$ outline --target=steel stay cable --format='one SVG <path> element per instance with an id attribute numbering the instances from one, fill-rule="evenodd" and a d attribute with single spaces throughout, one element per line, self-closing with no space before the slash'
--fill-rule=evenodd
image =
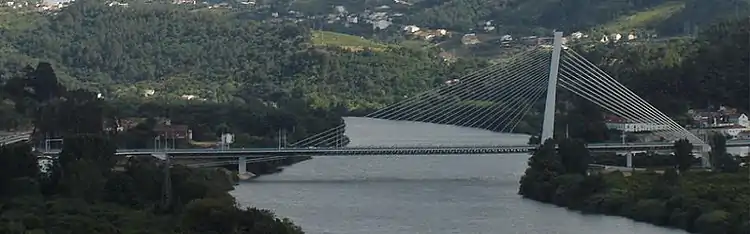
<path id="1" fill-rule="evenodd" d="M 522 111 L 518 107 L 529 101 L 526 99 L 533 97 L 536 93 L 540 91 L 545 92 L 545 87 L 543 85 L 548 78 L 548 74 L 546 72 L 543 74 L 541 74 L 531 81 L 529 85 L 530 89 L 525 93 L 519 94 L 517 99 L 503 106 L 499 111 L 495 111 L 495 113 L 492 117 L 493 121 L 489 122 L 489 126 L 499 126 L 499 124 L 505 123 L 508 119 L 510 117 L 515 115 L 515 112 Z M 483 126 L 491 119 L 487 119 L 478 126 Z"/>
<path id="2" fill-rule="evenodd" d="M 504 70 L 506 64 L 495 64 L 492 69 L 484 69 L 485 71 L 480 74 L 478 74 L 470 79 L 459 79 L 459 83 L 455 85 L 447 86 L 443 86 L 435 89 L 435 91 L 421 99 L 412 101 L 417 104 L 421 103 L 430 102 L 430 98 L 439 98 L 446 95 L 452 93 L 456 91 L 465 91 L 464 87 L 474 85 L 483 81 L 489 78 L 489 76 L 500 70 Z M 368 117 L 375 118 L 379 118 L 384 119 L 389 118 L 393 118 L 393 113 L 404 113 L 403 109 L 412 110 L 416 108 L 416 107 L 412 105 L 408 106 L 405 105 L 383 115 L 376 116 L 374 115 Z M 528 51 L 528 53 L 537 52 L 533 50 Z M 528 60 L 528 57 L 524 57 L 522 58 Z M 513 63 L 517 60 L 512 60 Z"/>
<path id="3" fill-rule="evenodd" d="M 522 102 L 517 105 L 518 109 L 510 115 L 507 124 L 504 119 L 502 122 L 497 123 L 492 123 L 491 125 L 493 129 L 500 127 L 501 125 L 505 125 L 500 129 L 500 132 L 504 132 L 508 130 L 512 131 L 515 127 L 523 118 L 528 112 L 533 105 L 538 102 L 540 97 L 546 93 L 546 82 L 542 82 L 538 85 L 540 85 L 539 91 L 528 96 L 529 97 Z M 508 126 L 514 126 L 509 129 Z"/>
<path id="4" fill-rule="evenodd" d="M 594 79 L 599 84 L 596 88 L 602 89 L 598 86 L 603 86 L 609 89 L 610 94 L 615 94 L 620 96 L 620 101 L 621 105 L 624 105 L 624 108 L 630 107 L 631 105 L 640 106 L 644 105 L 640 103 L 634 103 L 631 101 L 635 100 L 631 97 L 627 97 L 627 95 L 623 95 L 622 92 L 618 92 L 617 87 L 611 84 L 612 81 L 601 80 L 601 76 L 600 79 Z M 649 119 L 665 121 L 665 119 L 652 111 L 646 114 L 652 117 L 647 119 Z M 668 126 L 678 133 L 682 133 L 681 127 L 679 125 L 676 127 L 668 122 L 667 122 L 666 126 Z M 642 121 L 646 124 L 654 124 L 645 118 L 641 117 L 636 119 L 635 121 Z M 572 66 L 581 73 L 585 73 L 588 77 L 593 79 L 590 74 L 574 67 L 582 65 L 578 64 L 576 65 L 569 65 Z M 636 116 L 643 113 L 642 111 L 632 110 Z"/>
<path id="5" fill-rule="evenodd" d="M 479 97 L 474 99 L 482 99 L 480 100 L 488 99 L 492 99 L 491 103 L 492 102 L 497 102 L 497 97 L 503 98 L 503 97 L 507 96 L 507 92 L 511 92 L 516 89 L 523 88 L 522 86 L 512 86 L 508 89 L 496 89 L 500 84 L 496 85 L 491 85 L 485 86 L 484 90 L 490 89 L 490 90 L 495 89 L 495 90 L 491 92 L 482 92 L 483 94 Z M 519 69 L 520 72 L 517 72 L 512 75 L 514 76 L 511 80 L 507 80 L 513 85 L 517 85 L 519 81 L 523 81 L 526 74 L 533 72 L 539 72 L 537 68 L 535 68 L 538 64 L 531 64 L 523 67 L 525 68 L 523 69 L 530 68 L 528 72 L 524 72 Z M 460 111 L 456 110 L 458 106 L 454 106 L 454 108 L 450 108 L 447 112 L 454 113 L 449 116 L 450 120 L 449 122 L 454 120 L 456 116 L 466 112 L 462 111 L 468 107 L 466 106 L 461 107 Z M 479 106 L 473 105 L 471 110 L 475 110 Z M 535 69 L 537 70 L 530 70 Z"/>
<path id="6" fill-rule="evenodd" d="M 629 112 L 632 115 L 628 118 L 631 118 L 633 122 L 641 122 L 645 124 L 653 124 L 646 119 L 652 119 L 643 117 L 644 112 L 630 107 L 635 106 L 643 105 L 640 103 L 632 103 L 632 97 L 626 97 L 616 90 L 616 88 L 611 84 L 606 83 L 613 83 L 610 81 L 606 81 L 598 80 L 592 77 L 590 73 L 577 68 L 576 65 L 568 64 L 567 65 L 568 61 L 566 61 L 567 66 L 571 66 L 579 72 L 576 73 L 582 73 L 590 79 L 595 81 L 599 84 L 594 88 L 596 91 L 603 92 L 602 88 L 608 89 L 610 96 L 614 95 L 620 98 L 615 102 L 618 104 L 612 104 L 617 107 L 619 103 L 620 108 L 614 107 L 612 109 L 617 109 Z M 665 126 L 676 132 L 669 135 L 678 136 L 682 135 L 686 138 L 688 136 L 678 133 L 682 133 L 682 132 L 679 126 L 676 127 L 668 122 Z M 651 117 L 658 116 L 658 114 L 652 113 L 645 113 Z M 608 96 L 605 94 L 600 94 L 603 96 Z M 659 119 L 658 117 L 655 119 Z"/>
<path id="7" fill-rule="evenodd" d="M 341 137 L 337 134 L 326 137 L 322 137 L 318 139 L 315 139 L 314 142 L 329 141 L 331 140 L 329 139 L 334 139 L 339 137 Z M 477 80 L 481 80 L 483 81 L 489 79 L 487 78 L 492 78 L 491 75 L 493 74 L 489 74 L 485 76 L 487 77 L 483 77 Z M 392 115 L 387 115 L 389 116 L 378 117 L 381 118 L 388 118 L 386 119 L 392 118 Z M 534 58 L 527 58 L 529 57 L 525 58 L 527 61 L 532 60 L 534 60 Z M 460 90 L 466 92 L 472 92 L 469 90 Z M 408 113 L 413 113 L 413 111 L 409 111 Z M 396 113 L 402 115 L 405 113 Z M 417 108 L 413 107 L 411 108 L 415 109 Z"/>
<path id="8" fill-rule="evenodd" d="M 621 92 L 618 92 L 617 88 L 612 85 L 610 81 L 599 80 L 592 77 L 590 73 L 582 71 L 576 67 L 577 65 L 568 65 L 574 67 L 579 73 L 583 73 L 591 79 L 597 82 L 599 85 L 595 86 L 597 90 L 602 91 L 601 88 L 608 88 L 609 94 L 614 94 L 620 98 L 618 103 L 624 107 L 618 109 L 625 109 L 631 112 L 635 116 L 641 116 L 632 119 L 636 122 L 642 122 L 648 124 L 653 124 L 648 119 L 656 118 L 652 120 L 658 120 L 659 118 L 658 114 L 654 113 L 647 113 L 647 117 L 652 117 L 650 118 L 643 118 L 643 112 L 636 109 L 628 109 L 629 107 L 634 106 L 643 105 L 639 103 L 632 103 L 632 97 L 627 97 L 623 96 Z M 666 126 L 667 126 L 678 133 L 682 133 L 679 126 L 675 127 L 667 122 Z M 603 96 L 607 96 L 604 93 Z M 664 121 L 663 117 L 661 120 Z"/>
<path id="9" fill-rule="evenodd" d="M 625 117 L 629 119 L 634 122 L 641 122 L 649 125 L 649 122 L 641 117 L 639 117 L 639 111 L 628 108 L 630 107 L 626 102 L 621 99 L 612 98 L 612 94 L 616 93 L 609 89 L 608 96 L 602 88 L 607 86 L 600 83 L 596 86 L 583 80 L 577 80 L 576 83 L 581 83 L 586 85 L 589 92 L 598 94 L 600 99 L 609 100 L 608 104 L 612 105 L 612 108 L 620 111 L 624 111 L 628 114 L 623 116 L 622 112 L 618 112 L 620 116 Z M 561 65 L 563 65 L 562 73 L 566 74 L 566 77 L 572 80 L 574 80 L 569 77 L 580 77 L 576 73 L 585 75 L 590 78 L 592 78 L 591 76 L 583 71 L 576 69 L 579 72 L 570 72 L 567 70 L 569 65 L 565 62 Z M 569 76 L 568 73 L 572 73 Z M 673 127 L 668 125 L 666 126 Z M 611 99 L 615 99 L 614 101 Z"/>
<path id="10" fill-rule="evenodd" d="M 395 104 L 385 107 L 374 112 L 364 116 L 366 118 L 382 118 L 377 116 L 386 111 L 396 108 L 396 110 L 401 109 L 396 107 L 414 102 L 419 102 L 421 98 L 428 97 L 444 89 L 442 87 L 438 87 L 421 93 L 412 97 L 400 101 Z M 471 73 L 460 78 L 463 82 L 472 81 L 472 79 L 467 77 L 477 77 L 477 75 L 482 75 L 493 72 L 497 70 L 502 69 L 504 64 L 494 64 L 489 67 L 474 71 Z M 345 123 L 317 134 L 308 137 L 291 144 L 292 146 L 311 141 L 320 141 L 315 138 L 324 138 L 323 135 L 332 134 L 337 134 L 336 129 L 345 128 Z M 513 58 L 520 57 L 526 59 L 525 54 L 535 53 L 537 49 L 532 49 L 511 56 L 508 60 L 512 60 Z"/>
<path id="11" fill-rule="evenodd" d="M 499 92 L 495 90 L 491 92 L 485 92 L 489 90 L 493 90 L 497 86 L 508 83 L 513 83 L 514 80 L 517 80 L 519 75 L 523 75 L 523 72 L 520 70 L 530 67 L 534 65 L 524 64 L 521 69 L 515 69 L 509 77 L 514 77 L 501 80 L 497 80 L 500 82 L 494 82 L 491 84 L 484 84 L 480 90 L 469 90 L 467 91 L 475 95 L 471 97 L 466 97 L 462 99 L 475 100 L 481 100 L 493 98 L 497 96 Z M 452 105 L 448 108 L 441 111 L 449 114 L 449 116 L 441 115 L 442 119 L 438 119 L 440 120 L 435 123 L 450 123 L 455 117 L 457 114 L 464 113 L 463 110 L 469 107 L 475 107 L 477 106 L 465 105 Z M 431 118 L 426 121 L 429 122 L 433 122 Z M 477 95 L 475 94 L 480 93 Z"/>
<path id="12" fill-rule="evenodd" d="M 403 111 L 394 114 L 397 116 L 390 115 L 387 117 L 381 117 L 383 118 L 387 118 L 389 119 L 396 118 L 396 120 L 400 120 L 405 116 L 414 116 L 416 111 L 419 114 L 420 108 L 428 104 L 441 104 L 451 99 L 447 98 L 442 99 L 435 102 L 429 102 L 429 100 L 420 105 L 413 107 L 407 111 Z M 458 96 L 462 96 L 475 93 L 475 90 L 469 89 L 457 89 L 462 93 Z M 481 81 L 493 80 L 495 78 L 495 74 L 485 74 L 485 77 L 479 80 Z M 469 87 L 481 86 L 485 83 L 479 82 L 473 82 L 467 85 Z M 525 61 L 530 61 L 535 59 L 535 57 L 527 57 Z M 436 109 L 440 109 L 439 105 L 431 107 Z M 443 97 L 448 95 L 452 93 L 447 94 L 442 96 Z M 428 110 L 434 110 L 433 108 Z"/>
<path id="13" fill-rule="evenodd" d="M 570 79 L 572 84 L 573 83 L 585 85 L 585 89 L 591 94 L 596 93 L 597 97 L 594 97 L 598 100 L 603 101 L 608 104 L 610 109 L 618 111 L 612 112 L 633 122 L 649 123 L 641 117 L 638 110 L 631 109 L 629 105 L 622 103 L 627 103 L 627 101 L 621 101 L 622 97 L 618 96 L 613 97 L 612 94 L 616 93 L 612 91 L 606 92 L 602 89 L 604 84 L 595 85 L 590 82 L 593 78 L 587 73 L 579 69 L 575 69 L 579 72 L 572 72 L 568 71 L 570 64 L 569 66 L 566 61 L 563 65 L 562 73 L 566 75 L 565 78 Z M 573 77 L 580 78 L 580 74 L 583 74 L 589 78 L 589 82 L 586 80 L 573 79 L 569 77 Z M 667 125 L 668 127 L 672 126 Z"/>
<path id="14" fill-rule="evenodd" d="M 512 125 L 513 127 L 507 132 L 513 132 L 518 125 L 523 119 L 523 117 L 527 116 L 529 111 L 530 111 L 536 102 L 540 101 L 546 92 L 540 92 L 526 108 L 526 112 L 525 110 L 521 116 L 520 114 L 516 123 Z M 505 132 L 505 128 L 504 127 L 501 131 L 501 132 Z"/>
<path id="15" fill-rule="evenodd" d="M 463 76 L 459 78 L 460 82 L 459 85 L 462 83 L 473 81 L 473 77 L 481 77 L 487 74 L 503 69 L 504 67 L 502 63 L 493 64 L 485 68 L 474 71 L 469 74 Z M 420 96 L 418 95 L 411 98 L 405 99 L 395 104 L 390 105 L 384 108 L 378 110 L 365 116 L 369 118 L 381 118 L 377 116 L 379 114 L 400 105 L 404 105 L 412 102 L 422 100 L 415 97 L 419 97 Z M 446 87 L 437 87 L 430 90 L 420 93 L 422 94 L 426 94 L 421 96 L 429 96 L 433 94 L 438 93 Z M 533 49 L 514 54 L 507 60 L 512 60 L 513 58 L 518 57 L 526 58 L 525 54 L 535 52 L 537 52 Z"/>
<path id="16" fill-rule="evenodd" d="M 627 119 L 634 119 L 630 113 L 623 113 L 618 110 L 614 105 L 602 100 L 608 100 L 600 97 L 592 96 L 593 88 L 587 87 L 582 87 L 577 83 L 565 79 L 571 79 L 564 73 L 560 75 L 563 79 L 559 79 L 561 86 L 583 98 L 619 116 L 623 117 Z M 663 133 L 657 133 L 657 135 L 664 137 L 669 137 L 669 135 L 663 135 Z"/>
<path id="17" fill-rule="evenodd" d="M 478 99 L 488 99 L 492 98 L 501 97 L 512 89 L 520 88 L 513 85 L 511 89 L 496 89 L 491 92 L 480 92 L 486 90 L 492 90 L 498 86 L 509 82 L 516 85 L 518 81 L 522 81 L 526 72 L 522 72 L 520 73 L 514 73 L 512 78 L 508 78 L 512 80 L 503 80 L 503 82 L 496 82 L 491 85 L 485 85 L 483 89 L 478 92 L 482 93 L 478 97 L 470 98 L 475 100 Z M 440 121 L 441 122 L 450 122 L 455 119 L 456 116 L 465 112 L 461 111 L 467 108 L 467 106 L 452 105 L 454 106 L 443 111 L 453 113 Z M 472 109 L 476 109 L 478 106 L 474 105 Z M 445 120 L 450 118 L 450 121 Z M 475 93 L 477 91 L 471 91 Z"/>
<path id="18" fill-rule="evenodd" d="M 494 95 L 485 91 L 492 90 L 493 86 L 491 85 L 499 85 L 510 82 L 514 78 L 506 78 L 509 77 L 516 77 L 521 71 L 529 66 L 529 61 L 533 61 L 536 57 L 529 57 L 524 63 L 520 64 L 521 68 L 515 66 L 513 70 L 504 69 L 510 74 L 494 74 L 494 77 L 503 77 L 498 79 L 489 84 L 485 83 L 479 85 L 480 89 L 476 90 L 472 88 L 464 90 L 467 92 L 455 98 L 443 99 L 443 102 L 458 99 L 458 103 L 464 100 L 470 100 L 485 99 L 489 96 Z M 454 105 L 449 106 L 447 109 L 442 107 L 439 105 L 434 105 L 432 111 L 439 110 L 440 115 L 429 115 L 427 120 L 426 118 L 423 122 L 442 123 L 449 123 L 446 119 L 454 117 L 457 114 L 461 112 L 455 109 L 463 109 L 467 107 L 464 105 Z M 442 119 L 435 121 L 434 117 L 438 116 Z M 468 94 L 471 96 L 465 97 L 463 96 Z M 515 64 L 508 64 L 509 66 Z M 432 113 L 431 111 L 426 113 Z M 449 102 L 448 104 L 453 104 Z"/>
<path id="19" fill-rule="evenodd" d="M 516 89 L 511 93 L 506 95 L 506 97 L 510 97 L 512 98 L 514 94 L 516 99 L 507 100 L 504 102 L 500 103 L 500 105 L 494 108 L 488 108 L 484 110 L 484 112 L 493 111 L 490 117 L 481 121 L 483 119 L 477 119 L 478 115 L 474 115 L 474 117 L 466 121 L 471 122 L 468 126 L 475 126 L 476 124 L 480 124 L 477 126 L 482 126 L 492 119 L 496 119 L 492 123 L 496 122 L 499 119 L 505 115 L 504 111 L 508 108 L 512 106 L 518 98 L 523 97 L 518 94 L 525 94 L 522 92 L 529 92 L 528 87 L 538 82 L 543 82 L 546 78 L 548 76 L 546 72 L 544 67 L 540 67 L 540 70 L 534 75 L 524 81 L 526 83 L 521 83 L 521 88 Z M 531 92 L 535 91 L 532 88 Z"/>
<path id="20" fill-rule="evenodd" d="M 613 101 L 612 97 L 595 92 L 600 91 L 597 87 L 592 87 L 586 86 L 581 89 L 586 89 L 586 93 L 593 96 L 596 93 L 596 97 L 591 97 L 599 101 L 594 103 L 606 108 L 616 115 L 626 119 L 631 122 L 636 123 L 651 124 L 638 115 L 637 111 L 634 111 L 630 109 L 624 108 Z M 663 131 L 653 131 L 657 133 L 656 134 L 666 138 L 671 138 L 675 136 L 669 131 L 666 136 Z M 582 85 L 577 82 L 569 81 L 569 85 Z M 668 129 L 672 127 L 667 125 Z M 567 80 L 564 82 L 568 82 Z"/>
<path id="21" fill-rule="evenodd" d="M 680 125 L 673 120 L 669 118 L 652 105 L 636 94 L 631 90 L 621 84 L 615 83 L 620 87 L 627 93 L 631 94 L 635 99 L 639 101 L 649 109 L 656 111 L 665 117 L 667 117 L 667 121 L 673 124 L 678 126 L 692 138 L 696 139 L 700 144 L 705 144 L 705 142 L 696 136 L 685 129 Z M 617 81 L 610 76 L 605 72 L 599 68 L 594 65 L 589 61 L 575 51 L 568 52 L 575 57 L 579 58 L 592 69 L 601 75 L 601 76 L 613 81 Z"/>

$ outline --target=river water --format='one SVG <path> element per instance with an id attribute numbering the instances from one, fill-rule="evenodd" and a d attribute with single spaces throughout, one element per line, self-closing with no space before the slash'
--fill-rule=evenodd
<path id="1" fill-rule="evenodd" d="M 381 156 L 319 157 L 287 168 L 283 173 L 266 176 L 238 185 L 233 194 L 242 205 L 259 207 L 272 210 L 281 216 L 290 218 L 308 233 L 317 234 L 418 234 L 422 233 L 509 234 L 553 234 L 669 234 L 686 232 L 634 222 L 624 218 L 595 215 L 584 215 L 561 208 L 521 198 L 517 193 L 518 182 L 526 167 L 527 154 L 481 156 L 464 155 L 450 156 Z M 473 129 L 422 123 L 388 121 L 359 118 L 346 118 L 348 135 L 354 145 L 391 145 L 440 144 L 444 145 L 489 144 L 525 144 L 529 136 L 502 134 Z"/>

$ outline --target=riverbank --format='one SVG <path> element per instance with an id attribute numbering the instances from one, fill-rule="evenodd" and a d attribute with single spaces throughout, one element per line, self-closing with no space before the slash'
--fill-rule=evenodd
<path id="1" fill-rule="evenodd" d="M 591 213 L 620 216 L 661 226 L 678 228 L 695 233 L 715 234 L 719 233 L 736 234 L 750 233 L 750 227 L 748 209 L 750 205 L 750 183 L 747 176 L 749 172 L 745 169 L 735 173 L 693 172 L 689 171 L 679 174 L 674 170 L 669 170 L 662 174 L 651 172 L 633 172 L 628 176 L 618 172 L 604 174 L 596 173 L 592 174 L 576 169 L 574 161 L 581 159 L 586 162 L 585 156 L 578 158 L 573 155 L 589 155 L 584 147 L 566 151 L 539 150 L 529 159 L 529 167 L 522 178 L 519 192 L 523 197 L 587 213 Z"/>
<path id="2" fill-rule="evenodd" d="M 18 143 L 0 147 L 0 200 L 0 233 L 90 233 L 94 234 L 127 233 L 183 234 L 202 233 L 269 233 L 298 234 L 303 232 L 288 220 L 279 218 L 269 211 L 252 208 L 239 208 L 229 191 L 233 190 L 236 179 L 226 170 L 219 168 L 191 168 L 175 164 L 169 169 L 170 187 L 165 185 L 164 162 L 153 158 L 131 158 L 117 170 L 113 144 L 107 138 L 95 135 L 82 135 L 65 139 L 65 145 L 54 166 L 47 172 L 40 171 L 39 165 L 28 144 Z M 166 197 L 164 191 L 165 187 L 170 189 Z"/>

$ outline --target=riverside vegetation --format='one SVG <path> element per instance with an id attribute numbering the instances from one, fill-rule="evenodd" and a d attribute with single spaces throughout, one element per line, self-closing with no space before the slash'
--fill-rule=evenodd
<path id="1" fill-rule="evenodd" d="M 133 159 L 125 161 L 114 156 L 115 148 L 114 143 L 102 135 L 84 134 L 66 138 L 65 146 L 58 160 L 48 166 L 48 171 L 41 171 L 36 158 L 28 144 L 20 143 L 0 147 L 0 198 L 0 232 L 12 234 L 17 233 L 90 233 L 94 234 L 131 233 L 304 233 L 289 221 L 274 217 L 271 212 L 254 208 L 240 209 L 235 204 L 234 198 L 226 192 L 233 188 L 234 181 L 223 169 L 194 169 L 178 166 L 171 167 L 172 191 L 173 197 L 169 200 L 162 200 L 164 171 L 163 164 L 147 159 Z"/>
<path id="2" fill-rule="evenodd" d="M 13 102 L 18 113 L 29 117 L 40 132 L 64 136 L 64 144 L 61 153 L 41 170 L 38 159 L 29 143 L 17 143 L 0 147 L 0 233 L 100 233 L 104 234 L 119 233 L 303 233 L 299 228 L 287 220 L 278 219 L 269 211 L 254 209 L 240 209 L 228 191 L 233 189 L 237 176 L 223 169 L 193 169 L 176 165 L 169 170 L 170 187 L 164 183 L 167 176 L 162 162 L 148 158 L 128 158 L 116 157 L 116 135 L 110 131 L 105 131 L 103 120 L 109 106 L 93 93 L 82 90 L 69 90 L 58 82 L 49 63 L 41 63 L 35 68 L 29 68 L 24 78 L 10 79 L 2 90 Z"/>
<path id="3" fill-rule="evenodd" d="M 557 142 L 549 140 L 539 147 L 529 160 L 529 167 L 520 181 L 519 192 L 523 197 L 584 212 L 623 216 L 639 221 L 647 222 L 657 225 L 675 227 L 696 233 L 713 234 L 719 233 L 742 234 L 750 232 L 749 212 L 750 202 L 750 187 L 747 176 L 747 168 L 740 170 L 736 162 L 727 153 L 721 143 L 726 140 L 722 135 L 713 136 L 711 158 L 715 164 L 712 172 L 690 170 L 694 157 L 691 153 L 692 145 L 684 139 L 675 143 L 675 165 L 661 173 L 653 171 L 624 173 L 620 172 L 602 173 L 588 171 L 588 165 L 591 160 L 590 155 L 582 141 L 567 139 Z M 555 151 L 555 145 L 559 145 L 559 151 Z"/>

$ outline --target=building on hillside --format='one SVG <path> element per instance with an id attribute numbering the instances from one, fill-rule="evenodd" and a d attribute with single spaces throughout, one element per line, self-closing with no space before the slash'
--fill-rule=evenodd
<path id="1" fill-rule="evenodd" d="M 128 118 L 124 119 L 117 119 L 113 124 L 112 120 L 105 120 L 103 124 L 104 124 L 104 130 L 107 131 L 111 131 L 116 130 L 116 132 L 122 132 L 127 131 L 135 127 L 139 124 L 144 122 L 147 118 Z M 117 129 L 113 129 L 114 126 Z"/>
<path id="2" fill-rule="evenodd" d="M 461 39 L 462 44 L 467 45 L 472 45 L 477 44 L 481 42 L 478 38 L 476 34 L 472 33 L 468 34 L 465 34 Z"/>
<path id="3" fill-rule="evenodd" d="M 610 129 L 626 132 L 650 132 L 654 131 L 665 130 L 669 128 L 669 125 L 665 124 L 649 123 L 639 123 L 615 116 L 607 115 L 605 118 L 605 125 Z"/>
<path id="4" fill-rule="evenodd" d="M 750 127 L 750 120 L 747 115 L 743 113 L 739 113 L 736 108 L 730 108 L 722 106 L 715 111 L 707 110 L 689 110 L 688 113 L 692 118 L 693 124 L 702 128 L 713 128 L 730 127 L 735 125 L 739 125 L 745 127 Z"/>
<path id="5" fill-rule="evenodd" d="M 157 136 L 164 137 L 168 139 L 179 139 L 192 140 L 192 132 L 187 125 L 172 125 L 170 120 L 168 120 L 164 123 L 160 123 L 155 126 L 153 130 L 157 135 Z"/>
<path id="6" fill-rule="evenodd" d="M 403 31 L 407 32 L 408 33 L 413 33 L 417 32 L 421 30 L 418 26 L 413 25 L 410 25 L 403 27 Z"/>
<path id="7" fill-rule="evenodd" d="M 387 28 L 392 24 L 390 21 L 386 20 L 379 20 L 372 23 L 373 30 L 383 30 Z"/>

